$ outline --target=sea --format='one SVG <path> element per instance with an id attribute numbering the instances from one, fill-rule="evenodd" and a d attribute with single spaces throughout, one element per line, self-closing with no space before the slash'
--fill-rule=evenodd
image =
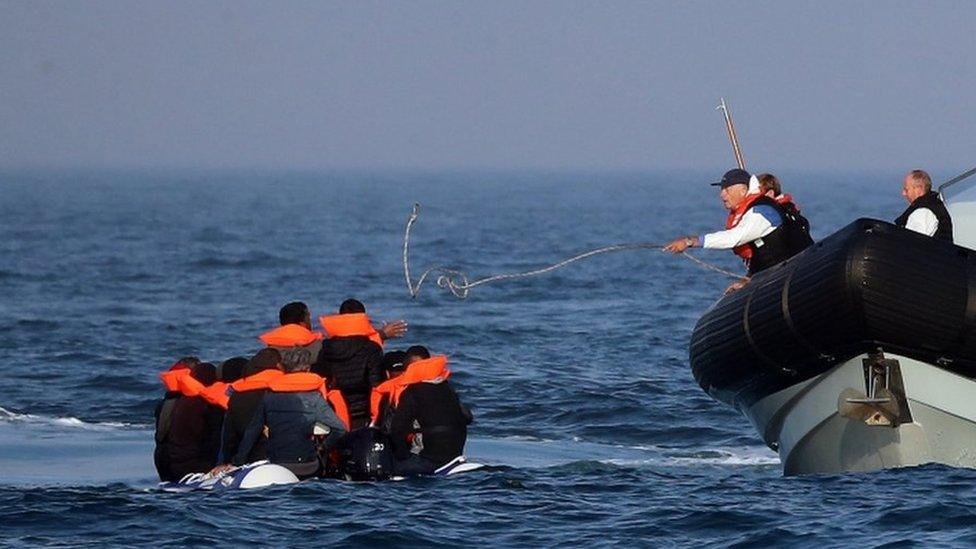
<path id="1" fill-rule="evenodd" d="M 404 271 L 404 229 L 414 204 L 421 205 L 408 252 L 412 278 L 435 265 L 458 269 L 471 279 L 535 269 L 610 243 L 657 243 L 721 228 L 726 217 L 708 172 L 412 171 L 19 170 L 0 172 L 0 540 L 3 546 L 104 546 L 595 547 L 923 547 L 976 545 L 976 471 L 928 466 L 861 474 L 783 477 L 780 462 L 739 412 L 713 400 L 693 381 L 687 347 L 696 321 L 720 296 L 731 279 L 679 256 L 648 248 L 598 255 L 537 277 L 483 284 L 460 300 L 430 279 L 411 297 Z M 164 392 L 157 375 L 184 354 L 216 362 L 259 350 L 258 334 L 275 326 L 280 305 L 297 299 L 308 303 L 314 316 L 333 313 L 350 296 L 363 301 L 375 322 L 403 319 L 410 324 L 406 337 L 388 343 L 387 350 L 421 344 L 449 356 L 453 385 L 474 413 L 466 455 L 486 468 L 453 477 L 374 483 L 319 481 L 249 491 L 175 494 L 159 491 L 152 462 L 154 405 Z M 901 168 L 875 173 L 779 172 L 819 240 L 861 216 L 891 220 L 902 211 Z M 695 249 L 695 257 L 734 273 L 744 270 L 730 252 Z"/>

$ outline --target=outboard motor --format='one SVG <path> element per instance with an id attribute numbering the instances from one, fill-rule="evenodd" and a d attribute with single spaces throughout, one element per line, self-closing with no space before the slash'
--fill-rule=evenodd
<path id="1" fill-rule="evenodd" d="M 366 481 L 386 480 L 392 476 L 395 462 L 390 438 L 378 429 L 370 427 L 366 427 L 353 431 L 347 435 L 344 446 L 340 452 L 340 466 L 342 474 L 347 480 Z"/>

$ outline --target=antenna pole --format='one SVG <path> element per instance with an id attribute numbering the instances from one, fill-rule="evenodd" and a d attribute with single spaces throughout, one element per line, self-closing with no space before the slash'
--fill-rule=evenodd
<path id="1" fill-rule="evenodd" d="M 740 147 L 738 141 L 731 113 L 725 100 L 721 97 L 720 105 L 715 108 L 722 111 L 725 119 L 726 127 L 736 160 L 737 164 L 740 169 L 745 169 L 745 166 Z"/>

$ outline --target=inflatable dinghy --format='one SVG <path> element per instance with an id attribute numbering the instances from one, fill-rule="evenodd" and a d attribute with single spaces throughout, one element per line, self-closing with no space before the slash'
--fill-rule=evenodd
<path id="1" fill-rule="evenodd" d="M 207 473 L 196 473 L 185 476 L 178 482 L 159 483 L 159 489 L 170 492 L 209 491 L 215 491 L 260 488 L 269 486 L 293 484 L 300 481 L 289 469 L 264 460 L 233 469 L 214 475 Z"/>
<path id="2" fill-rule="evenodd" d="M 207 473 L 195 473 L 186 476 L 178 482 L 167 482 L 158 484 L 161 490 L 169 492 L 216 491 L 260 488 L 278 485 L 294 484 L 300 482 L 296 476 L 286 468 L 264 460 L 233 469 L 214 475 Z M 473 471 L 483 468 L 485 464 L 468 462 L 464 456 L 459 456 L 435 471 L 433 476 L 450 476 Z M 404 477 L 394 477 L 390 480 L 404 480 Z"/>

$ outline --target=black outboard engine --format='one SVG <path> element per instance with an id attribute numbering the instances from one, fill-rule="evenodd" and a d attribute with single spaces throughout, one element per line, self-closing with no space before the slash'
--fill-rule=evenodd
<path id="1" fill-rule="evenodd" d="M 340 451 L 340 469 L 342 476 L 348 480 L 361 481 L 367 481 L 386 480 L 392 476 L 395 461 L 392 446 L 389 437 L 378 429 L 370 427 L 366 427 L 354 431 L 348 434 Z"/>

